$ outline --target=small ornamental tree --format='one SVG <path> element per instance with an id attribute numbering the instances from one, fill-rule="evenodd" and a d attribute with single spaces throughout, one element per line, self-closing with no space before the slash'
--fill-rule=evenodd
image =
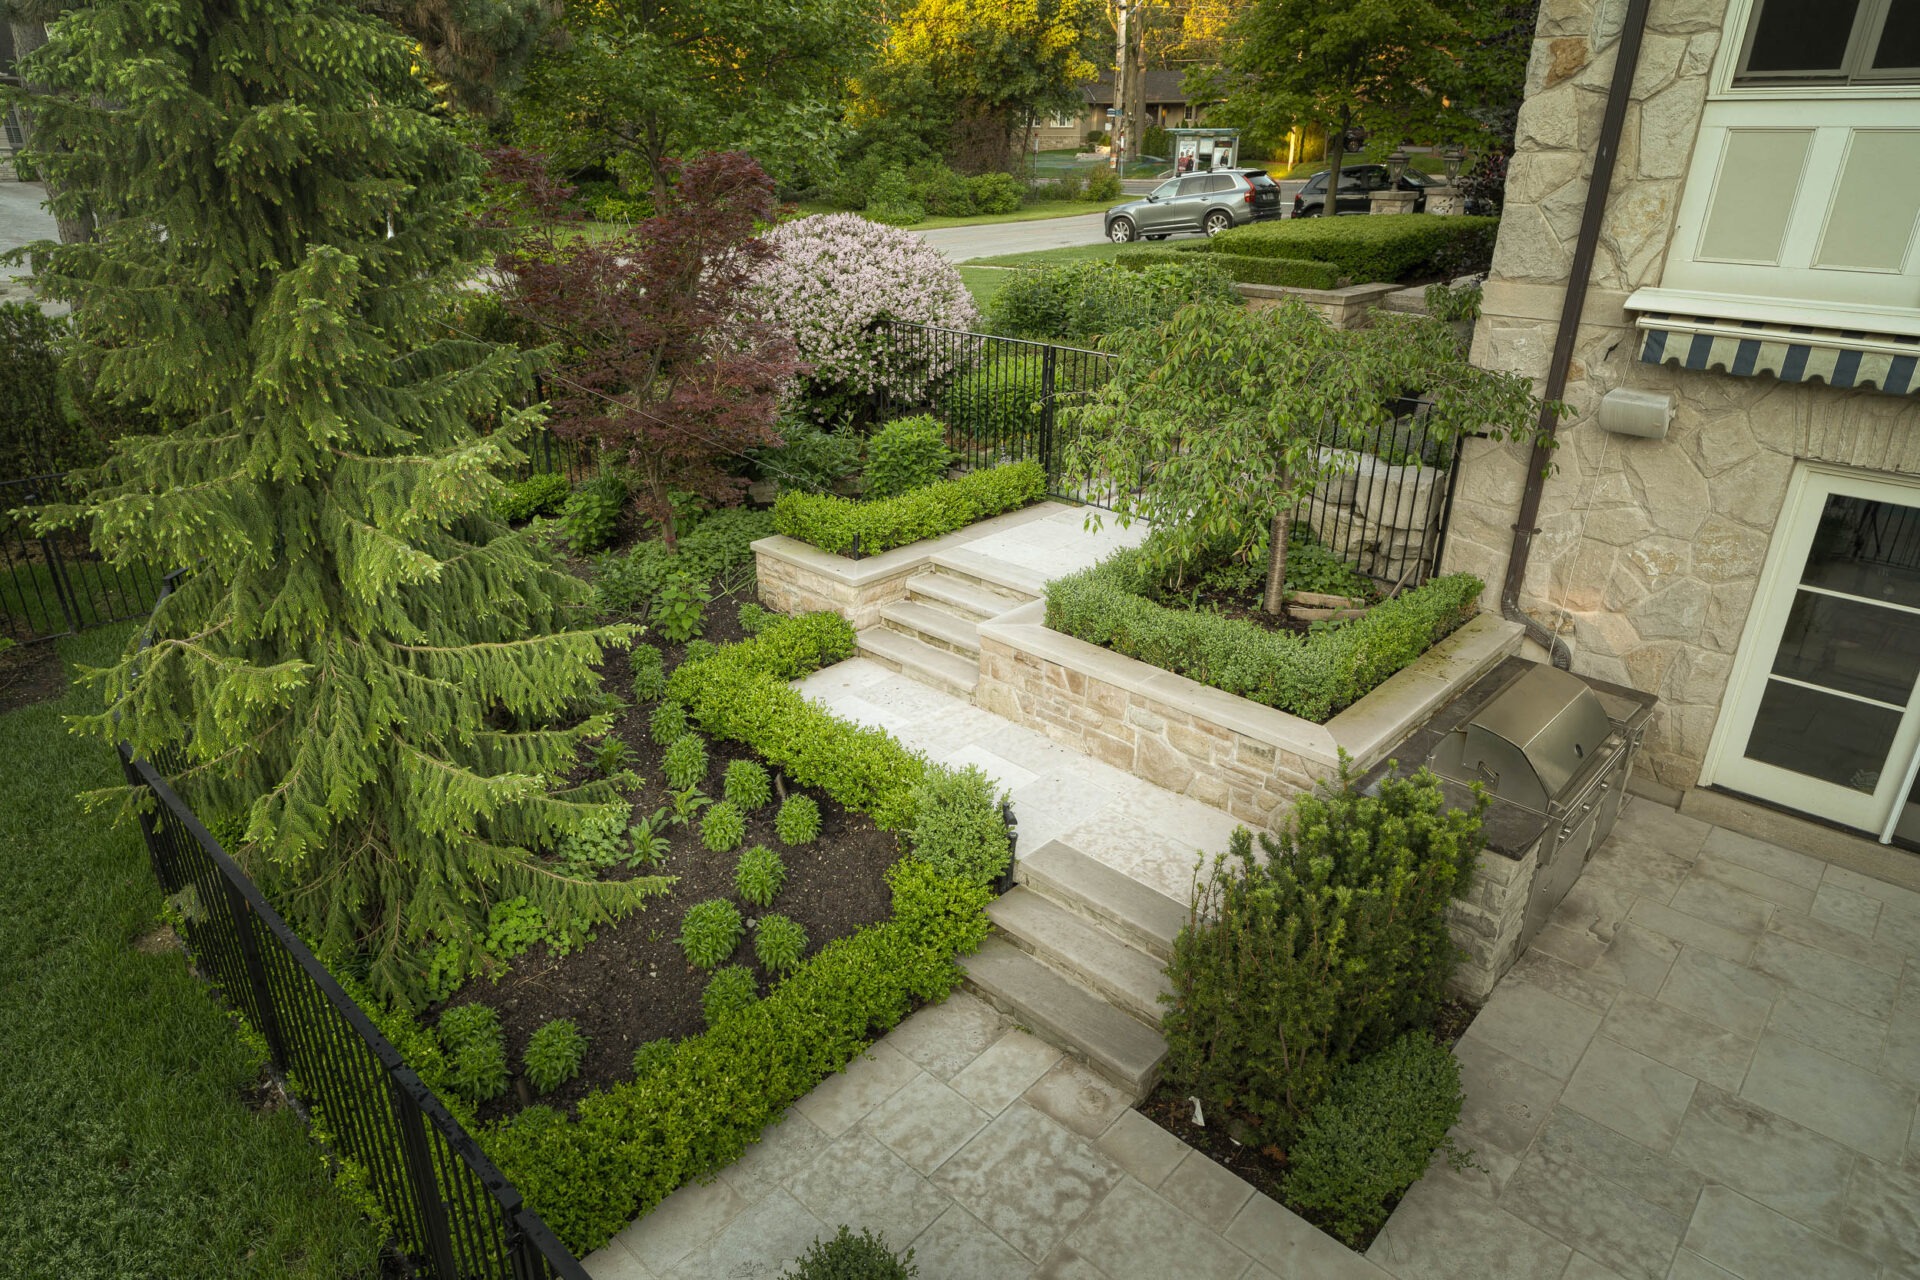
<path id="1" fill-rule="evenodd" d="M 1296 302 L 1262 311 L 1192 305 L 1156 328 L 1137 330 L 1119 354 L 1113 377 L 1084 405 L 1074 408 L 1064 466 L 1070 479 L 1094 481 L 1116 496 L 1112 509 L 1123 526 L 1138 518 L 1153 523 L 1157 536 L 1147 544 L 1155 572 L 1177 587 L 1210 556 L 1226 552 L 1239 561 L 1268 562 L 1263 610 L 1280 613 L 1291 514 L 1338 463 L 1333 456 L 1342 444 L 1390 436 L 1398 400 L 1416 396 L 1431 404 L 1422 425 L 1429 440 L 1448 440 L 1476 430 L 1504 440 L 1532 430 L 1541 408 L 1526 379 L 1470 366 L 1447 326 L 1423 317 L 1380 314 L 1370 329 L 1333 330 L 1306 306 Z"/>
<path id="2" fill-rule="evenodd" d="M 729 473 L 728 463 L 748 450 L 781 445 L 775 423 L 778 396 L 801 369 L 789 333 L 746 300 L 749 283 L 774 251 L 755 236 L 757 224 L 771 222 L 776 207 L 773 184 L 752 158 L 739 152 L 701 156 L 684 166 L 660 213 L 607 240 L 562 239 L 558 203 L 568 191 L 548 180 L 538 159 L 510 151 L 499 156 L 497 174 L 515 183 L 542 215 L 540 227 L 498 260 L 510 282 L 506 305 L 560 350 L 550 389 L 556 435 L 593 444 L 605 457 L 630 467 L 639 480 L 638 506 L 661 525 L 666 546 L 677 550 L 670 494 L 688 490 L 718 505 L 738 504 L 747 481 Z"/>
<path id="3" fill-rule="evenodd" d="M 78 725 L 152 760 L 179 761 L 174 784 L 202 815 L 244 828 L 232 851 L 326 956 L 362 955 L 375 993 L 405 999 L 423 993 L 429 940 L 474 967 L 492 903 L 524 896 L 558 929 L 608 920 L 664 886 L 657 878 L 605 884 L 576 878 L 532 856 L 614 797 L 606 783 L 555 787 L 610 719 L 572 711 L 600 685 L 594 665 L 630 628 L 586 626 L 589 590 L 490 512 L 538 414 L 511 407 L 530 388 L 529 360 L 514 348 L 452 336 L 442 323 L 483 244 L 469 215 L 479 166 L 415 74 L 413 46 L 385 24 L 335 0 L 105 0 L 70 12 L 33 60 L 40 159 L 59 186 L 102 216 L 94 241 L 53 247 L 38 283 L 75 307 L 69 353 L 103 397 L 142 409 L 147 433 L 123 435 L 79 502 L 41 512 L 41 525 L 83 526 L 106 557 L 188 570 L 151 618 L 149 646 L 91 674 L 107 708 Z"/>

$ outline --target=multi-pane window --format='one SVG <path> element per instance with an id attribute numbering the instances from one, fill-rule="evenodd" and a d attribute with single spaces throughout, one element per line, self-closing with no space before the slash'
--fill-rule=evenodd
<path id="1" fill-rule="evenodd" d="M 1791 86 L 1801 84 L 1896 83 L 1920 82 L 1920 0 L 1757 0 L 1746 33 L 1734 81 L 1737 87 Z"/>

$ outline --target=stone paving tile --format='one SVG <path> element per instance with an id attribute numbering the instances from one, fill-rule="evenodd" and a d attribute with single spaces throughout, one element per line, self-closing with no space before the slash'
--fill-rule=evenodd
<path id="1" fill-rule="evenodd" d="M 1052 836 L 1106 865 L 1156 889 L 1178 902 L 1187 903 L 1191 897 L 1194 873 L 1207 855 L 1196 845 L 1167 834 L 1137 818 L 1117 814 L 1110 805 L 1093 816 Z"/>
<path id="2" fill-rule="evenodd" d="M 1160 1195 L 1176 1207 L 1216 1231 L 1225 1232 L 1255 1193 L 1251 1185 L 1199 1151 L 1190 1151 L 1179 1165 L 1165 1178 L 1157 1189 Z"/>
<path id="3" fill-rule="evenodd" d="M 853 1062 L 842 1072 L 825 1080 L 795 1104 L 799 1111 L 829 1138 L 837 1138 L 921 1072 L 916 1064 L 882 1040 Z"/>
<path id="4" fill-rule="evenodd" d="M 1546 1144 L 1535 1144 L 1500 1195 L 1499 1206 L 1610 1267 L 1629 1280 L 1663 1280 L 1686 1227 L 1687 1218 L 1670 1212 L 1627 1187 L 1595 1173 Z"/>
<path id="5" fill-rule="evenodd" d="M 949 1208 L 911 1244 L 920 1275 L 932 1280 L 1000 1280 L 1026 1276 L 1031 1270 L 1031 1263 L 977 1219 L 956 1204 Z"/>
<path id="6" fill-rule="evenodd" d="M 986 1002 L 966 992 L 956 992 L 940 1003 L 923 1008 L 900 1023 L 885 1038 L 885 1042 L 938 1080 L 947 1081 L 995 1042 L 1009 1027 L 1008 1019 Z"/>
<path id="7" fill-rule="evenodd" d="M 1580 1253 L 1576 1252 L 1569 1261 L 1566 1269 L 1562 1274 L 1561 1280 L 1622 1280 L 1619 1273 Z"/>
<path id="8" fill-rule="evenodd" d="M 1828 865 L 1823 872 L 1822 884 L 1829 884 L 1858 893 L 1914 915 L 1920 915 L 1920 892 L 1896 885 L 1835 865 Z"/>
<path id="9" fill-rule="evenodd" d="M 1781 984 L 1776 980 L 1716 955 L 1684 946 L 1657 998 L 1662 1003 L 1749 1038 L 1757 1038 L 1763 1029 Z"/>
<path id="10" fill-rule="evenodd" d="M 864 1122 L 865 1129 L 916 1170 L 925 1175 L 939 1166 L 989 1122 L 988 1114 L 933 1077 L 922 1073 L 873 1111 Z"/>
<path id="11" fill-rule="evenodd" d="M 746 1207 L 748 1202 L 724 1180 L 705 1184 L 691 1183 L 676 1190 L 644 1217 L 625 1228 L 614 1240 L 654 1273 L 662 1276 L 685 1256 L 714 1236 Z"/>
<path id="12" fill-rule="evenodd" d="M 1745 1076 L 1756 1042 L 1670 1006 L 1629 991 L 1618 997 L 1602 1024 L 1599 1034 L 1698 1079 L 1736 1092 Z"/>
<path id="13" fill-rule="evenodd" d="M 1874 1275 L 1877 1268 L 1869 1259 L 1725 1187 L 1708 1185 L 1684 1239 L 1686 1249 L 1746 1280 L 1861 1280 Z"/>
<path id="14" fill-rule="evenodd" d="M 1880 1067 L 1888 1032 L 1888 1023 L 1794 988 L 1788 988 L 1776 1001 L 1767 1028 L 1825 1050 L 1864 1069 L 1874 1070 Z"/>
<path id="15" fill-rule="evenodd" d="M 1843 1243 L 1877 1260 L 1897 1275 L 1920 1275 L 1920 1173 L 1861 1159 L 1854 1169 L 1838 1235 Z"/>
<path id="16" fill-rule="evenodd" d="M 1156 1188 L 1192 1149 L 1179 1139 L 1139 1112 L 1130 1108 L 1121 1115 L 1095 1143 L 1095 1148 L 1137 1181 L 1150 1188 Z"/>
<path id="17" fill-rule="evenodd" d="M 1697 1091 L 1669 1155 L 1710 1180 L 1728 1185 L 1761 1204 L 1828 1234 L 1837 1234 L 1844 1192 L 1853 1166 L 1859 1158 L 1843 1144 L 1726 1091 L 1705 1084 Z"/>
<path id="18" fill-rule="evenodd" d="M 1561 1275 L 1573 1251 L 1568 1246 L 1455 1180 L 1429 1176 L 1412 1186 L 1367 1252 L 1367 1258 L 1402 1280 L 1538 1280 Z"/>
<path id="19" fill-rule="evenodd" d="M 1706 1176 L 1671 1154 L 1659 1154 L 1575 1111 L 1557 1107 L 1536 1143 L 1536 1149 L 1550 1156 L 1577 1164 L 1587 1171 L 1628 1188 L 1683 1221 L 1693 1210 Z"/>
<path id="20" fill-rule="evenodd" d="M 1595 1038 L 1571 1077 L 1560 1103 L 1653 1150 L 1666 1151 L 1678 1129 L 1697 1082 L 1692 1076 L 1600 1035 Z"/>
<path id="21" fill-rule="evenodd" d="M 1245 1205 L 1226 1232 L 1226 1239 L 1257 1260 L 1249 1274 L 1250 1279 L 1263 1273 L 1291 1280 L 1385 1280 L 1387 1272 L 1264 1195 L 1255 1194 Z"/>
<path id="22" fill-rule="evenodd" d="M 1898 988 L 1898 978 L 1771 932 L 1757 943 L 1751 967 L 1808 992 L 1846 1006 L 1877 1020 L 1889 1017 Z"/>
<path id="23" fill-rule="evenodd" d="M 1632 922 L 1694 949 L 1715 955 L 1736 964 L 1744 964 L 1749 958 L 1760 933 L 1759 927 L 1748 929 L 1734 928 L 1642 898 L 1635 901 L 1627 916 Z"/>
<path id="24" fill-rule="evenodd" d="M 1040 1267 L 1033 1271 L 1031 1280 L 1110 1280 L 1103 1272 L 1074 1250 L 1063 1244 L 1056 1247 Z"/>
<path id="25" fill-rule="evenodd" d="M 1877 943 L 1896 948 L 1909 957 L 1920 956 L 1920 912 L 1910 912 L 1887 903 L 1883 908 L 1873 937 Z"/>
<path id="26" fill-rule="evenodd" d="M 787 1183 L 794 1197 L 822 1222 L 870 1228 L 901 1246 L 924 1230 L 947 1208 L 948 1199 L 876 1138 L 865 1130 L 855 1130 L 836 1141 L 822 1156 Z"/>
<path id="27" fill-rule="evenodd" d="M 1129 1097 L 1080 1062 L 1064 1058 L 1025 1091 L 1023 1098 L 1028 1104 L 1090 1140 L 1099 1139 L 1120 1115 L 1130 1110 Z"/>
<path id="28" fill-rule="evenodd" d="M 974 1104 L 991 1113 L 1001 1112 L 1063 1058 L 1061 1051 L 1025 1031 L 1012 1029 L 1007 1031 L 977 1058 L 953 1076 L 949 1083 L 954 1090 Z"/>
<path id="29" fill-rule="evenodd" d="M 1822 882 L 1828 864 L 1818 858 L 1724 828 L 1712 828 L 1703 843 L 1702 854 L 1741 865 L 1774 878 L 1810 890 L 1817 889 Z"/>
<path id="30" fill-rule="evenodd" d="M 1707 1261 L 1691 1251 L 1683 1247 L 1676 1255 L 1669 1273 L 1669 1280 L 1742 1280 L 1729 1272 Z"/>
<path id="31" fill-rule="evenodd" d="M 1756 935 L 1763 931 L 1775 912 L 1781 909 L 1778 904 L 1710 875 L 1694 875 L 1674 894 L 1668 904 L 1674 910 L 1688 916 L 1720 925 L 1742 935 Z"/>
<path id="32" fill-rule="evenodd" d="M 1825 923 L 1866 938 L 1873 936 L 1882 905 L 1878 900 L 1824 881 L 1818 888 L 1810 915 Z"/>
<path id="33" fill-rule="evenodd" d="M 593 1280 L 657 1280 L 654 1274 L 616 1240 L 579 1261 Z"/>
<path id="34" fill-rule="evenodd" d="M 1667 902 L 1688 876 L 1693 864 L 1690 860 L 1629 840 L 1616 841 L 1609 838 L 1591 857 L 1582 875 L 1615 884 L 1641 897 Z"/>
<path id="35" fill-rule="evenodd" d="M 1125 1176 L 1118 1166 L 1059 1124 L 1022 1103 L 1012 1104 L 933 1174 L 933 1183 L 1033 1262 L 1042 1262 L 1090 1209 Z"/>
<path id="36" fill-rule="evenodd" d="M 1636 897 L 1631 891 L 1605 881 L 1587 879 L 1583 877 L 1575 882 L 1549 919 L 1553 924 L 1575 931 L 1589 934 L 1603 942 L 1610 942 L 1619 926 L 1627 917 Z"/>
<path id="37" fill-rule="evenodd" d="M 1528 951 L 1521 960 L 1537 954 L 1543 954 L 1583 970 L 1590 967 L 1608 950 L 1608 942 L 1592 933 L 1568 927 L 1550 919 L 1534 937 Z"/>
<path id="38" fill-rule="evenodd" d="M 1457 1042 L 1453 1051 L 1461 1069 L 1461 1085 L 1465 1099 L 1454 1133 L 1463 1146 L 1470 1147 L 1496 1183 L 1508 1175 L 1545 1125 L 1563 1088 L 1563 1082 L 1496 1049 L 1469 1035 Z M 1495 1153 L 1506 1156 L 1504 1170 Z"/>
<path id="39" fill-rule="evenodd" d="M 803 1169 L 831 1144 L 831 1139 L 796 1109 L 789 1109 L 782 1120 L 764 1130 L 758 1142 L 749 1146 L 745 1154 L 721 1171 L 720 1176 L 744 1198 L 751 1201 L 767 1194 Z"/>
<path id="40" fill-rule="evenodd" d="M 1101 1270 L 1113 1280 L 1164 1280 L 1172 1276 L 1202 1280 L 1237 1280 L 1251 1265 L 1247 1255 L 1226 1242 L 1218 1233 L 1184 1213 L 1160 1195 L 1125 1177 L 1074 1227 L 1066 1243 L 1080 1255 L 1097 1260 Z"/>
<path id="41" fill-rule="evenodd" d="M 1898 976 L 1912 957 L 1910 950 L 1882 941 L 1867 939 L 1838 926 L 1808 916 L 1782 911 L 1776 912 L 1768 927 L 1770 932 L 1802 945 L 1813 947 L 1885 974 Z"/>
<path id="42" fill-rule="evenodd" d="M 1595 979 L 1623 986 L 1632 992 L 1651 997 L 1658 992 L 1680 950 L 1680 944 L 1660 934 L 1628 922 L 1621 922 L 1604 951 L 1589 969 Z"/>
<path id="43" fill-rule="evenodd" d="M 1880 1073 L 1897 1082 L 1920 1089 L 1920 966 L 1907 979 L 1899 1002 L 1889 1023 L 1882 1059 L 1879 1067 Z"/>
<path id="44" fill-rule="evenodd" d="M 1502 983 L 1472 1023 L 1467 1035 L 1563 1081 L 1570 1076 L 1602 1018 L 1599 1013 L 1523 983 Z"/>
<path id="45" fill-rule="evenodd" d="M 690 1280 L 705 1280 L 709 1277 L 726 1277 L 730 1280 L 774 1280 L 783 1273 L 790 1262 L 808 1250 L 816 1239 L 830 1238 L 837 1230 L 838 1222 L 830 1224 L 813 1215 L 784 1189 L 777 1189 L 742 1212 L 706 1245 L 690 1254 L 674 1267 L 672 1275 Z"/>
<path id="46" fill-rule="evenodd" d="M 1611 838 L 1649 845 L 1671 855 L 1689 860 L 1695 857 L 1714 828 L 1709 824 L 1681 814 L 1669 807 L 1637 796 L 1628 798 L 1617 819 Z"/>
<path id="47" fill-rule="evenodd" d="M 1013 791 L 1011 799 L 1019 827 L 1020 848 L 1024 850 L 1034 849 L 1091 820 L 1111 806 L 1117 794 L 1089 781 L 1042 772 L 1036 781 Z"/>
<path id="48" fill-rule="evenodd" d="M 1914 1100 L 1913 1091 L 1812 1047 L 1770 1032 L 1761 1038 L 1739 1096 L 1837 1140 L 1864 1154 L 1886 1162 L 1899 1161 Z"/>
<path id="49" fill-rule="evenodd" d="M 1591 971 L 1546 954 L 1535 946 L 1522 955 L 1509 972 L 1509 977 L 1603 1014 L 1609 1009 L 1620 988 L 1594 976 Z"/>
<path id="50" fill-rule="evenodd" d="M 989 750 L 976 742 L 942 757 L 942 762 L 958 769 L 978 768 L 1001 789 L 1011 792 L 1037 781 L 1040 775 Z"/>

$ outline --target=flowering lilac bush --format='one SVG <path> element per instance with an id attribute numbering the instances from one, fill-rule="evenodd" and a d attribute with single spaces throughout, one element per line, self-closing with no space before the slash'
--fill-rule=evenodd
<path id="1" fill-rule="evenodd" d="M 802 360 L 811 367 L 811 394 L 817 405 L 870 394 L 883 386 L 899 403 L 914 403 L 952 369 L 952 358 L 924 348 L 946 344 L 888 344 L 872 335 L 873 323 L 883 318 L 958 329 L 975 327 L 978 313 L 960 276 L 946 258 L 915 235 L 847 212 L 802 218 L 778 226 L 763 238 L 776 252 L 759 270 L 756 282 L 766 317 L 792 332 Z"/>

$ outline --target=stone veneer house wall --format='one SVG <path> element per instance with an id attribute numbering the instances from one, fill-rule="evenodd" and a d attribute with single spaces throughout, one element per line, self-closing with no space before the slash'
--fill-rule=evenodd
<path id="1" fill-rule="evenodd" d="M 1566 640 L 1575 670 L 1660 696 L 1643 757 L 1642 784 L 1670 803 L 1691 787 L 1710 783 L 1878 835 L 1890 817 L 1908 817 L 1903 779 L 1920 741 L 1920 613 L 1920 525 L 1920 287 L 1920 5 L 1894 0 L 1652 0 L 1564 399 L 1569 406 L 1524 580 L 1521 607 Z M 1542 378 L 1553 348 L 1627 0 L 1543 0 L 1496 253 L 1472 347 L 1476 364 Z M 1528 467 L 1526 448 L 1473 441 L 1465 452 L 1444 567 L 1475 572 L 1490 584 L 1485 607 L 1497 607 Z M 1615 434 L 1595 421 L 1602 397 L 1621 388 L 1670 396 L 1673 418 L 1664 439 Z"/>

